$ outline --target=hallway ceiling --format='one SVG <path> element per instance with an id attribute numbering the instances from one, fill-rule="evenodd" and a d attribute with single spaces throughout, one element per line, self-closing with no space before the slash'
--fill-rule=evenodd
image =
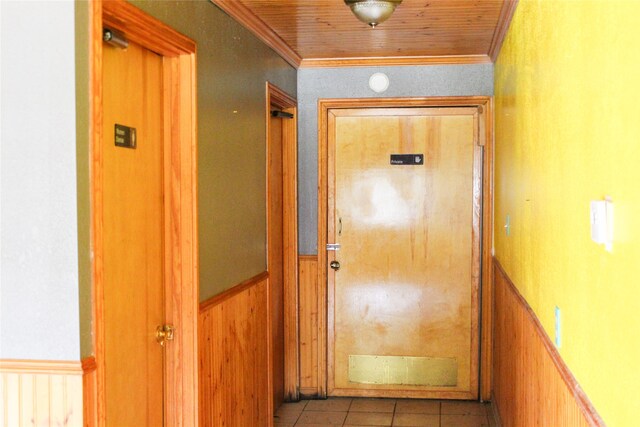
<path id="1" fill-rule="evenodd" d="M 403 0 L 390 19 L 374 29 L 357 20 L 343 0 L 213 0 L 211 1 L 254 33 L 295 67 L 422 64 L 465 63 L 481 63 L 494 61 L 518 0 Z"/>

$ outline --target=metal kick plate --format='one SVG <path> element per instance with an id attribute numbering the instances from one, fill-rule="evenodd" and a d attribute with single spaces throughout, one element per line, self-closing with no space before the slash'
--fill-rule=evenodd
<path id="1" fill-rule="evenodd" d="M 453 387 L 457 386 L 458 363 L 456 358 L 412 357 L 406 356 L 349 355 L 349 381 L 354 383 L 423 386 Z"/>

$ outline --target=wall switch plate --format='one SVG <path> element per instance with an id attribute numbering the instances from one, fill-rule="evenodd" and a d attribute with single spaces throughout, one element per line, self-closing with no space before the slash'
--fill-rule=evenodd
<path id="1" fill-rule="evenodd" d="M 555 344 L 557 348 L 561 347 L 562 340 L 561 339 L 561 313 L 560 308 L 556 306 L 555 309 Z"/>
<path id="2" fill-rule="evenodd" d="M 613 203 L 609 197 L 606 197 L 605 200 L 590 201 L 590 212 L 591 234 L 591 238 L 595 243 L 604 245 L 606 250 L 610 252 L 612 251 L 613 239 Z"/>
<path id="3" fill-rule="evenodd" d="M 504 229 L 505 227 L 505 232 L 506 236 L 510 236 L 510 216 L 508 213 L 506 216 L 505 224 Z"/>

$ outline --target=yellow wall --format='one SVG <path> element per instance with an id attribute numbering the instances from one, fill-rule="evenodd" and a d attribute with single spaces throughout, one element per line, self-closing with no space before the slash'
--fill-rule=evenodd
<path id="1" fill-rule="evenodd" d="M 607 424 L 618 427 L 639 425 L 640 403 L 640 43 L 640 0 L 521 0 L 495 67 L 496 125 L 496 224 L 495 247 L 497 257 L 541 321 L 549 336 L 554 338 L 554 306 L 562 310 L 562 338 L 561 355 Z M 589 201 L 611 196 L 615 207 L 615 228 L 613 253 L 590 241 Z M 507 238 L 503 227 L 507 214 L 511 219 L 511 234 Z"/>

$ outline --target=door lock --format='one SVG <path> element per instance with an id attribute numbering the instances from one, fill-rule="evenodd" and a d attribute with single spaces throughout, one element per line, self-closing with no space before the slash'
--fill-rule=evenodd
<path id="1" fill-rule="evenodd" d="M 167 341 L 172 341 L 174 338 L 174 331 L 175 329 L 173 325 L 166 324 L 157 327 L 156 332 L 156 341 L 163 347 Z"/>
<path id="2" fill-rule="evenodd" d="M 338 261 L 334 260 L 335 261 L 331 261 L 330 266 L 333 270 L 338 271 L 340 268 L 340 263 Z"/>

